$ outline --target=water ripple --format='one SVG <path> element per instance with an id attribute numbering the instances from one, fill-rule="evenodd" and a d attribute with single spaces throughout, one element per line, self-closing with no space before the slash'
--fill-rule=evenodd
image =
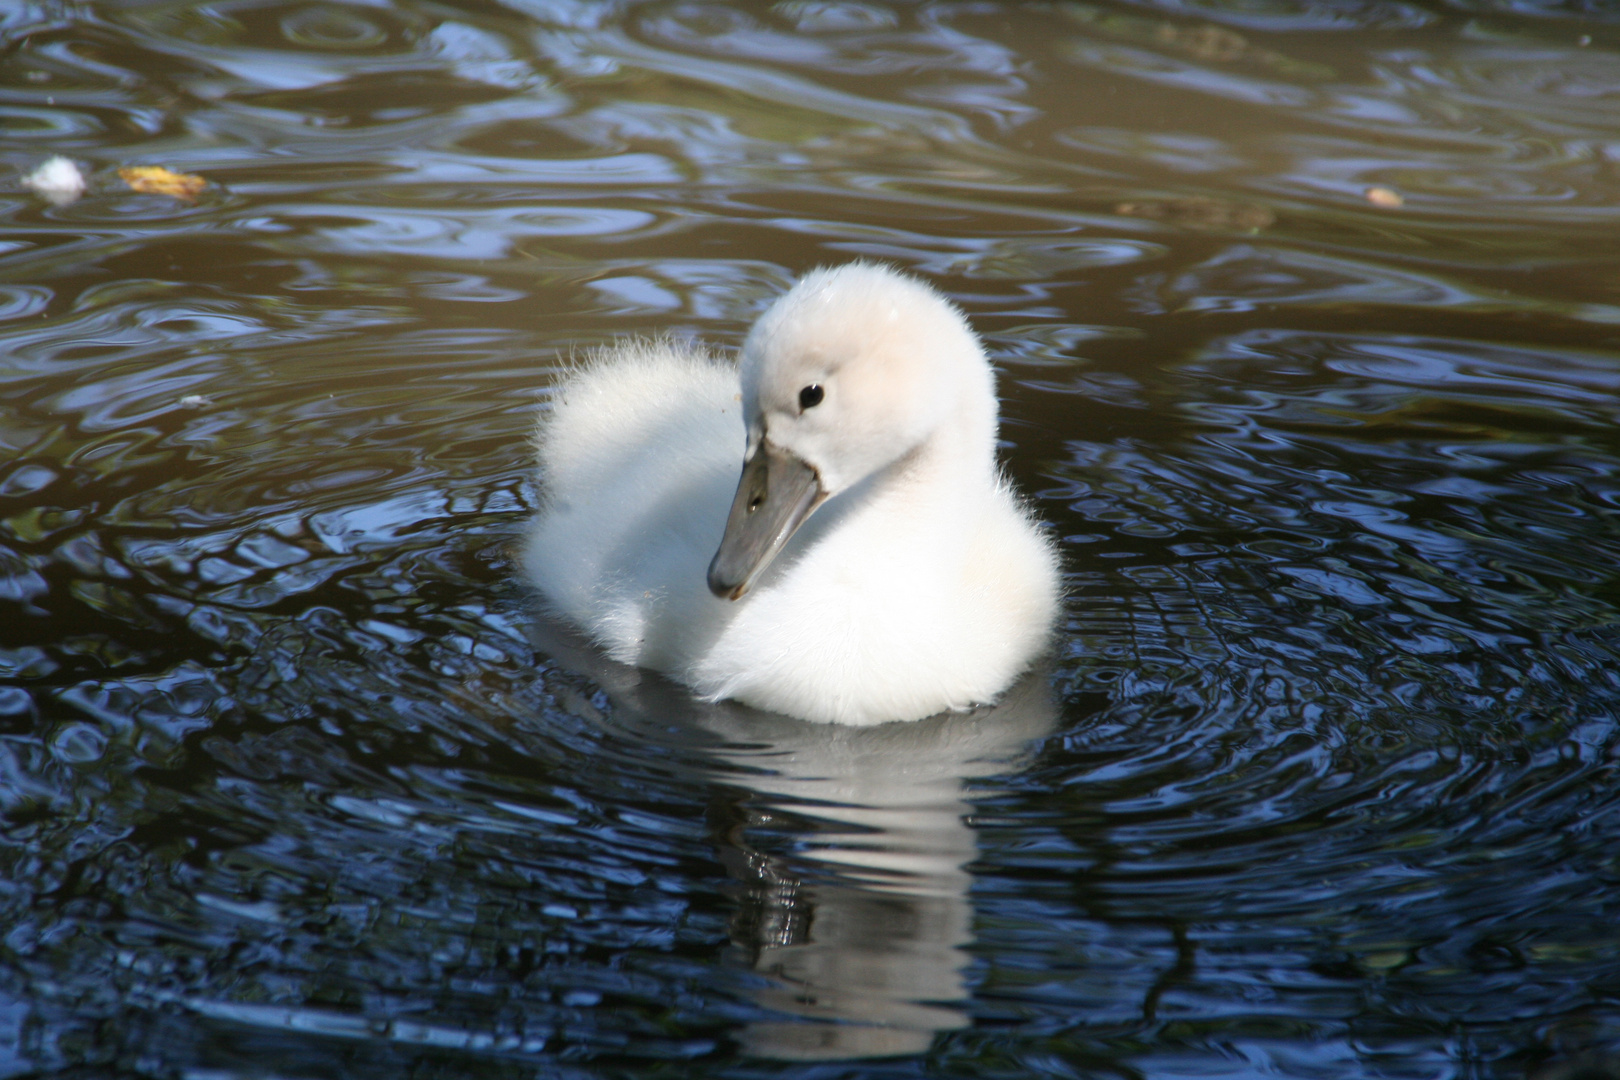
<path id="1" fill-rule="evenodd" d="M 443 1075 L 895 1076 L 1071 1075 L 1556 1076 L 1620 1049 L 1614 908 L 1620 895 L 1620 359 L 1615 350 L 1615 20 L 1602 10 L 1477 3 L 1070 2 L 1021 6 L 855 3 L 245 3 L 0 7 L 0 106 L 15 137 L 0 149 L 0 684 L 0 1073 Z M 1068 590 L 1052 656 L 992 709 L 869 730 L 826 729 L 693 699 L 660 678 L 612 665 L 538 618 L 512 560 L 537 492 L 527 439 L 561 367 L 626 332 L 704 337 L 726 350 L 798 272 L 855 256 L 892 261 L 946 290 L 988 340 L 1001 377 L 1004 465 L 1061 541 Z M 128 191 L 117 169 L 139 162 L 204 174 L 196 202 Z M 21 181 L 52 153 L 73 158 L 89 182 L 81 199 L 51 206 Z"/>

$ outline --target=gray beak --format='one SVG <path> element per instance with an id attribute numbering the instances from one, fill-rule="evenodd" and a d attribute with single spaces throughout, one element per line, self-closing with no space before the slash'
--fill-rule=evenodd
<path id="1" fill-rule="evenodd" d="M 763 440 L 752 457 L 746 460 L 721 542 L 707 572 L 708 587 L 718 598 L 736 600 L 744 594 L 757 576 L 781 550 L 791 536 L 826 498 L 815 469 L 798 457 Z"/>

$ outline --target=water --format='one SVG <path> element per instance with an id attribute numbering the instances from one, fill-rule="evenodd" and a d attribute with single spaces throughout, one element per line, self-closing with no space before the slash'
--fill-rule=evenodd
<path id="1" fill-rule="evenodd" d="M 1613 1075 L 1620 1042 L 1620 21 L 1608 4 L 1434 3 L 673 4 L 175 2 L 13 3 L 0 20 L 0 884 L 0 1075 L 187 1077 L 1489 1077 Z M 1069 599 L 1051 658 L 992 712 L 851 732 L 691 702 L 677 687 L 610 665 L 538 622 L 511 560 L 537 492 L 525 439 L 560 363 L 622 333 L 669 331 L 735 347 L 753 316 L 802 269 L 865 255 L 914 270 L 960 302 L 1001 367 L 1006 465 L 1063 541 Z M 52 153 L 87 170 L 86 197 L 54 207 L 19 182 Z M 129 192 L 115 170 L 144 163 L 204 176 L 196 201 Z"/>

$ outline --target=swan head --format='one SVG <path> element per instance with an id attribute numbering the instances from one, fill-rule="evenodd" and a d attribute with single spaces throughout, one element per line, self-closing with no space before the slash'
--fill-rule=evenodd
<path id="1" fill-rule="evenodd" d="M 708 586 L 719 598 L 738 599 L 819 505 L 916 452 L 943 430 L 963 440 L 983 442 L 983 461 L 993 461 L 996 404 L 991 370 L 978 340 L 959 311 L 931 287 L 883 266 L 859 263 L 808 273 L 758 319 L 743 345 L 740 374 L 747 442 L 741 478 L 720 546 L 708 570 Z"/>

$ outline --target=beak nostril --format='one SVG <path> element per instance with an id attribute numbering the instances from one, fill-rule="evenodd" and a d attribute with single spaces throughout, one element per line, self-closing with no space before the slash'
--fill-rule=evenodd
<path id="1" fill-rule="evenodd" d="M 745 593 L 754 577 L 771 562 L 799 526 L 825 498 L 816 469 L 791 453 L 763 442 L 752 457 L 746 458 L 724 533 L 706 576 L 711 592 L 723 599 L 736 599 Z"/>

